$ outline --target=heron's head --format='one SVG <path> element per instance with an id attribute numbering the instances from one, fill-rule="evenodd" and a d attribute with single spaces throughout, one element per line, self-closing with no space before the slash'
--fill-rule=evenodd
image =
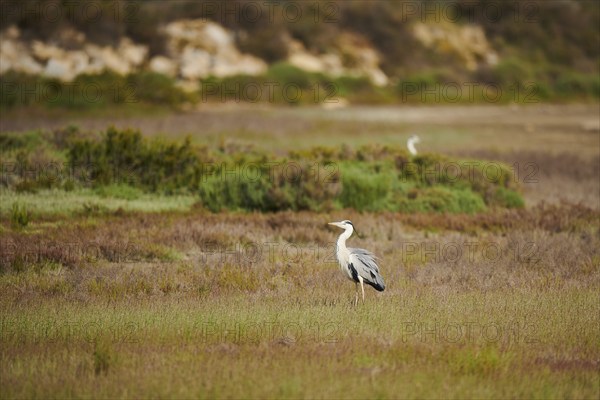
<path id="1" fill-rule="evenodd" d="M 420 142 L 420 140 L 419 136 L 415 135 L 411 135 L 413 136 L 410 136 L 408 140 L 409 142 L 418 143 Z"/>
<path id="2" fill-rule="evenodd" d="M 331 225 L 344 229 L 352 229 L 354 228 L 352 222 L 349 220 L 342 220 L 344 221 L 336 222 L 330 222 L 329 225 Z"/>

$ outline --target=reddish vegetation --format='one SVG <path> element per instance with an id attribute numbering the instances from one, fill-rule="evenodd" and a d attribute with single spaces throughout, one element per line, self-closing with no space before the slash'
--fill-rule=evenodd
<path id="1" fill-rule="evenodd" d="M 67 267 L 66 273 L 51 278 L 47 286 L 11 285 L 14 294 L 43 292 L 48 295 L 87 296 L 112 296 L 116 293 L 139 296 L 157 293 L 195 296 L 210 292 L 214 294 L 239 290 L 265 293 L 285 291 L 292 287 L 313 288 L 336 277 L 337 269 L 332 254 L 337 233 L 328 229 L 326 223 L 333 220 L 352 219 L 363 237 L 352 238 L 353 245 L 371 249 L 382 258 L 382 271 L 392 283 L 389 290 L 397 290 L 398 283 L 407 277 L 419 285 L 463 291 L 555 284 L 593 284 L 597 281 L 600 240 L 599 224 L 600 212 L 576 205 L 541 205 L 531 209 L 501 210 L 479 215 L 403 214 L 363 214 L 352 211 L 320 214 L 310 212 L 269 214 L 209 213 L 199 210 L 186 213 L 145 214 L 141 213 L 107 215 L 101 222 L 81 218 L 70 223 L 40 230 L 32 226 L 31 231 L 8 231 L 3 234 L 0 262 L 5 273 L 33 270 L 40 271 Z M 308 267 L 313 272 L 307 278 L 303 272 Z M 456 247 L 461 254 L 458 261 L 453 252 Z M 559 282 L 548 280 L 551 273 Z M 469 248 L 474 241 L 477 248 Z M 9 222 L 3 221 L 6 230 Z"/>

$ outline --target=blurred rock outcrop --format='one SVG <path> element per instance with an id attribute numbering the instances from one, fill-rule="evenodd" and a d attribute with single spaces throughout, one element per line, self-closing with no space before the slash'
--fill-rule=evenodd
<path id="1" fill-rule="evenodd" d="M 380 58 L 375 49 L 363 38 L 360 35 L 348 32 L 345 32 L 336 38 L 334 47 L 332 52 L 318 55 L 315 55 L 307 51 L 301 42 L 290 38 L 289 41 L 289 53 L 288 62 L 306 71 L 326 73 L 331 76 L 336 77 L 344 75 L 355 76 L 365 76 L 369 78 L 373 84 L 380 86 L 384 86 L 388 84 L 388 78 L 384 72 L 379 68 Z"/>
<path id="2" fill-rule="evenodd" d="M 20 31 L 15 26 L 11 26 L 0 34 L 0 73 L 4 73 L 10 70 L 36 75 L 42 73 L 44 67 L 34 59 L 24 43 L 20 41 Z"/>
<path id="3" fill-rule="evenodd" d="M 63 35 L 65 40 L 60 43 L 44 42 L 37 40 L 29 43 L 21 39 L 19 28 L 12 26 L 0 34 L 0 74 L 10 70 L 53 78 L 68 82 L 81 74 L 95 74 L 108 70 L 124 75 L 143 68 L 187 81 L 193 81 L 211 76 L 222 77 L 238 74 L 257 75 L 266 72 L 267 64 L 259 58 L 239 52 L 235 45 L 233 34 L 218 24 L 203 20 L 180 20 L 169 24 L 163 29 L 167 39 L 167 55 L 157 55 L 148 60 L 148 46 L 135 43 L 127 37 L 122 38 L 116 47 L 96 45 L 88 42 L 82 33 L 69 30 Z M 63 45 L 68 41 L 68 46 Z"/>
<path id="4" fill-rule="evenodd" d="M 186 80 L 196 80 L 210 76 L 223 77 L 237 74 L 258 75 L 267 71 L 267 64 L 262 60 L 256 57 L 242 53 L 236 48 L 233 34 L 219 24 L 201 19 L 195 20 L 182 20 L 171 22 L 164 28 L 164 32 L 167 37 L 167 50 L 169 58 L 177 65 L 176 69 L 179 76 Z"/>
<path id="5" fill-rule="evenodd" d="M 122 38 L 117 47 L 100 46 L 86 42 L 84 34 L 73 31 L 67 31 L 63 34 L 64 40 L 70 42 L 70 47 L 78 47 L 74 49 L 67 49 L 63 42 L 57 43 L 50 43 L 37 40 L 30 43 L 21 40 L 19 29 L 13 26 L 0 34 L 0 74 L 10 70 L 31 74 L 37 74 L 67 82 L 71 81 L 80 74 L 96 74 L 106 70 L 111 70 L 117 73 L 125 75 L 140 68 L 146 60 L 148 52 L 147 46 L 138 44 L 126 37 Z"/>
<path id="6" fill-rule="evenodd" d="M 183 87 L 198 87 L 198 82 L 210 76 L 223 77 L 236 74 L 259 75 L 253 79 L 240 78 L 239 82 L 269 79 L 298 79 L 303 74 L 289 65 L 331 77 L 356 77 L 361 79 L 336 79 L 341 84 L 348 84 L 343 93 L 358 93 L 361 86 L 386 86 L 390 91 L 372 91 L 381 102 L 392 100 L 394 88 L 406 81 L 426 85 L 447 82 L 494 82 L 504 87 L 520 87 L 526 82 L 537 82 L 541 97 L 580 95 L 597 99 L 600 32 L 597 28 L 600 9 L 597 1 L 574 0 L 519 2 L 436 2 L 417 0 L 408 5 L 401 1 L 358 2 L 341 0 L 288 3 L 243 1 L 219 2 L 136 1 L 132 2 L 100 2 L 93 7 L 103 12 L 89 14 L 89 2 L 23 0 L 6 2 L 0 21 L 0 73 L 14 70 L 34 75 L 44 75 L 67 81 L 82 73 L 97 73 L 107 70 L 123 74 L 141 71 L 153 71 L 170 77 Z M 304 74 L 303 80 L 323 80 L 313 74 Z M 148 73 L 145 78 L 172 82 Z"/>
<path id="7" fill-rule="evenodd" d="M 489 43 L 481 26 L 473 25 L 461 25 L 449 23 L 439 23 L 433 24 L 418 22 L 413 26 L 413 35 L 425 46 L 441 52 L 455 54 L 464 64 L 465 68 L 471 71 L 475 71 L 480 63 L 491 65 L 497 64 L 498 60 L 498 55 L 492 48 Z"/>
<path id="8" fill-rule="evenodd" d="M 241 53 L 236 46 L 234 34 L 217 23 L 201 19 L 187 19 L 170 22 L 161 29 L 166 41 L 165 54 L 149 57 L 149 46 L 137 43 L 123 36 L 115 46 L 102 46 L 89 42 L 84 34 L 68 28 L 49 41 L 34 40 L 29 42 L 22 38 L 18 27 L 12 26 L 0 34 L 0 74 L 10 70 L 53 78 L 68 82 L 83 74 L 98 74 L 108 70 L 124 75 L 145 69 L 175 78 L 185 87 L 194 87 L 192 83 L 210 76 L 225 77 L 239 74 L 260 75 L 267 72 L 268 66 L 265 61 L 252 55 Z M 290 37 L 286 38 L 289 55 L 287 61 L 293 65 L 310 72 L 320 72 L 334 77 L 345 76 L 368 77 L 374 85 L 383 86 L 388 85 L 388 77 L 380 68 L 380 56 L 370 43 L 358 33 L 344 32 L 336 37 L 328 53 L 314 54 L 308 51 L 301 42 Z"/>

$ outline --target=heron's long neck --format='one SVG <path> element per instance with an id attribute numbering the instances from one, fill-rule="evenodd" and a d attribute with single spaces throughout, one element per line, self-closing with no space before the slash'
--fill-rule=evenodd
<path id="1" fill-rule="evenodd" d="M 415 141 L 413 140 L 409 140 L 408 142 L 408 146 L 407 146 L 411 154 L 416 155 L 417 153 L 417 151 L 415 147 Z"/>
<path id="2" fill-rule="evenodd" d="M 337 243 L 338 249 L 346 249 L 346 240 L 352 235 L 353 231 L 351 227 L 347 229 L 338 237 Z"/>

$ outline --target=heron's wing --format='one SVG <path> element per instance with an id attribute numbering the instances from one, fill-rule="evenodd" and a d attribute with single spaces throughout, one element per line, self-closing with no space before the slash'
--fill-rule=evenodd
<path id="1" fill-rule="evenodd" d="M 350 255 L 350 261 L 356 270 L 357 274 L 363 278 L 365 282 L 369 284 L 378 290 L 383 290 L 385 287 L 384 281 L 379 271 L 379 268 L 376 262 L 376 256 L 368 250 L 356 248 L 348 248 Z"/>

